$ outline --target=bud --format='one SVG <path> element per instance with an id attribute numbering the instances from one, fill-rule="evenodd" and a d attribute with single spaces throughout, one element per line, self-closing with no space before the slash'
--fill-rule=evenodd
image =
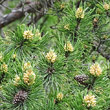
<path id="1" fill-rule="evenodd" d="M 37 28 L 35 36 L 38 37 L 39 40 L 43 39 L 41 38 L 41 34 Z"/>
<path id="2" fill-rule="evenodd" d="M 13 57 L 14 60 L 16 58 L 16 54 L 13 54 L 12 58 Z"/>
<path id="3" fill-rule="evenodd" d="M 110 8 L 109 4 L 105 3 L 103 6 L 105 10 L 109 10 Z"/>
<path id="4" fill-rule="evenodd" d="M 50 50 L 49 53 L 48 52 L 46 56 L 45 56 L 47 60 L 53 63 L 56 61 L 57 56 L 55 52 L 53 51 L 55 50 Z"/>
<path id="5" fill-rule="evenodd" d="M 20 78 L 17 74 L 14 79 L 14 85 L 17 86 L 20 80 Z"/>
<path id="6" fill-rule="evenodd" d="M 82 7 L 79 7 L 76 11 L 76 18 L 84 18 L 84 12 Z"/>
<path id="7" fill-rule="evenodd" d="M 98 26 L 98 19 L 96 18 L 94 18 L 93 23 L 94 28 L 97 28 Z"/>
<path id="8" fill-rule="evenodd" d="M 69 24 L 68 24 L 64 26 L 64 29 L 69 30 L 71 30 L 69 28 Z"/>
<path id="9" fill-rule="evenodd" d="M 84 95 L 84 100 L 88 107 L 92 106 L 92 107 L 96 106 L 96 99 L 94 95 L 86 95 L 85 97 Z"/>
<path id="10" fill-rule="evenodd" d="M 106 35 L 104 35 L 103 38 L 106 39 L 109 37 Z"/>
<path id="11" fill-rule="evenodd" d="M 102 12 L 100 8 L 97 8 L 96 11 L 97 14 L 101 14 Z"/>
<path id="12" fill-rule="evenodd" d="M 27 70 L 26 73 L 25 72 L 23 77 L 24 83 L 26 83 L 28 85 L 32 85 L 34 82 L 36 77 L 35 73 L 32 73 L 34 72 L 30 69 L 31 70 Z"/>
<path id="13" fill-rule="evenodd" d="M 60 5 L 60 8 L 63 9 L 65 8 L 65 4 L 64 3 Z"/>
<path id="14" fill-rule="evenodd" d="M 1 71 L 6 73 L 8 71 L 8 67 L 5 63 L 1 65 Z"/>
<path id="15" fill-rule="evenodd" d="M 25 64 L 24 62 L 23 69 L 24 71 L 30 68 L 31 67 L 31 63 L 30 62 L 26 62 Z"/>
<path id="16" fill-rule="evenodd" d="M 88 46 L 86 45 L 84 45 L 84 48 L 88 48 Z"/>
<path id="17" fill-rule="evenodd" d="M 60 102 L 63 98 L 63 94 L 62 93 L 59 93 L 57 94 L 57 98 Z"/>
<path id="18" fill-rule="evenodd" d="M 74 49 L 71 43 L 69 41 L 65 44 L 64 49 L 66 51 L 72 52 Z"/>
<path id="19" fill-rule="evenodd" d="M 93 21 L 95 22 L 98 22 L 98 19 L 96 18 L 95 17 Z"/>
<path id="20" fill-rule="evenodd" d="M 90 73 L 95 76 L 98 76 L 102 74 L 102 70 L 98 63 L 93 64 L 90 68 Z"/>
<path id="21" fill-rule="evenodd" d="M 95 90 L 96 93 L 102 94 L 103 93 L 103 89 L 101 87 L 97 87 Z"/>
<path id="22" fill-rule="evenodd" d="M 92 60 L 96 60 L 96 56 L 94 54 L 92 57 Z"/>
<path id="23" fill-rule="evenodd" d="M 23 35 L 24 39 L 30 39 L 28 40 L 33 39 L 33 36 L 32 31 L 27 30 L 29 31 L 24 31 Z"/>

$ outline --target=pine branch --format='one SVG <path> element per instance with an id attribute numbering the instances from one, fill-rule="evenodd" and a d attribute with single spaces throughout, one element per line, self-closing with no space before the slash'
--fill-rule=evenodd
<path id="1" fill-rule="evenodd" d="M 102 40 L 99 41 L 101 42 L 94 41 L 94 43 L 93 43 L 95 48 L 98 53 L 99 53 L 105 58 L 110 61 L 110 53 L 106 52 L 105 49 L 104 41 Z"/>
<path id="2" fill-rule="evenodd" d="M 6 0 L 1 0 L 0 3 L 0 5 L 4 3 Z"/>
<path id="3" fill-rule="evenodd" d="M 44 14 L 45 8 L 50 8 L 52 5 L 50 3 L 51 0 L 47 1 L 47 7 L 45 7 L 45 3 L 44 5 L 43 2 L 38 1 L 40 2 L 36 1 L 38 2 L 31 2 L 27 3 L 23 6 L 21 8 L 21 4 L 19 7 L 18 5 L 18 8 L 13 9 L 12 12 L 8 14 L 3 16 L 4 17 L 0 19 L 0 29 L 17 20 L 25 16 L 25 13 L 38 13 L 36 14 L 37 16 L 33 19 L 35 20 L 34 23 L 38 21 L 43 15 L 44 17 Z M 28 25 L 29 25 L 33 22 L 29 22 Z"/>
<path id="4" fill-rule="evenodd" d="M 77 36 L 78 30 L 81 20 L 82 19 L 77 19 L 77 24 L 75 28 L 74 37 L 75 35 L 74 42 L 77 42 Z"/>
<path id="5" fill-rule="evenodd" d="M 40 6 L 40 2 L 33 2 L 31 3 L 30 4 L 25 6 L 24 9 L 20 8 L 18 9 L 12 10 L 12 12 L 7 15 L 4 15 L 3 18 L 0 19 L 0 29 L 9 24 L 16 20 L 20 19 L 20 18 L 24 17 L 26 12 L 29 13 L 33 13 L 36 11 L 29 6 L 33 6 L 32 7 Z"/>

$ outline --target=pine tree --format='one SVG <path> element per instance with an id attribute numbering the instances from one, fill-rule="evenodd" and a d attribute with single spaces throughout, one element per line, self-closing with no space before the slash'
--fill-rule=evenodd
<path id="1" fill-rule="evenodd" d="M 13 31 L 11 30 L 6 33 L 6 38 L 1 38 L 0 43 L 0 81 L 0 110 L 110 110 L 110 96 L 109 92 L 110 88 L 110 52 L 110 41 L 110 27 L 109 29 L 110 21 L 110 1 L 106 0 L 91 0 L 69 0 L 65 1 L 57 0 L 59 1 L 50 0 L 46 0 L 53 6 L 48 10 L 45 11 L 49 12 L 43 17 L 47 17 L 43 27 L 41 27 L 42 20 L 38 22 L 37 26 L 28 26 L 24 24 L 18 25 Z M 53 16 L 53 23 L 50 27 L 50 20 Z M 42 5 L 46 4 L 47 8 L 49 4 L 45 1 Z"/>

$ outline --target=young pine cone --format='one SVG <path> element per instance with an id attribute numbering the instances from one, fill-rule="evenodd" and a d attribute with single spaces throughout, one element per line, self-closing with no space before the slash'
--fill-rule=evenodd
<path id="1" fill-rule="evenodd" d="M 89 77 L 87 75 L 83 74 L 81 75 L 77 75 L 73 78 L 81 84 L 85 85 L 86 83 L 83 82 L 89 79 Z"/>
<path id="2" fill-rule="evenodd" d="M 18 92 L 15 96 L 13 100 L 13 104 L 17 104 L 21 102 L 21 103 L 25 101 L 23 100 L 26 100 L 28 95 L 26 91 L 23 91 L 22 90 L 18 91 Z"/>

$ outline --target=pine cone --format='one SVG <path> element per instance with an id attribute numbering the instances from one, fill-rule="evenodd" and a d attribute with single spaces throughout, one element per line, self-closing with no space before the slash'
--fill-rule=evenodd
<path id="1" fill-rule="evenodd" d="M 26 91 L 21 91 L 23 90 L 19 91 L 18 92 L 15 96 L 13 100 L 13 104 L 17 104 L 21 102 L 21 103 L 25 101 L 23 100 L 26 100 L 28 95 Z"/>
<path id="2" fill-rule="evenodd" d="M 81 84 L 85 83 L 83 82 L 89 79 L 89 77 L 87 75 L 83 74 L 81 75 L 77 75 L 73 78 Z"/>

